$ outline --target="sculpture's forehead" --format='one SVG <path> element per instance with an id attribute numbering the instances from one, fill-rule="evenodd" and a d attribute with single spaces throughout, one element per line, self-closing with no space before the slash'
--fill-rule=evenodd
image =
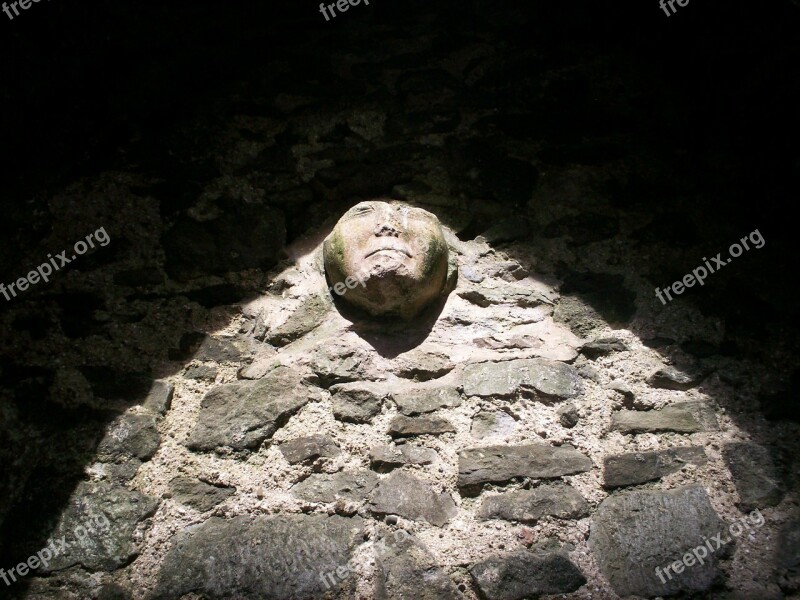
<path id="1" fill-rule="evenodd" d="M 431 213 L 422 209 L 402 204 L 392 204 L 382 201 L 365 201 L 357 204 L 347 211 L 339 220 L 340 223 L 361 217 L 375 216 L 377 214 L 389 214 L 393 213 L 397 216 L 404 219 L 416 219 L 423 220 L 438 224 L 438 218 Z"/>

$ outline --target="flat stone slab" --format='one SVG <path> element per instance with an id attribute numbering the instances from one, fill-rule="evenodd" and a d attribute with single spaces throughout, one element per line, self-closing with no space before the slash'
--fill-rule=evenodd
<path id="1" fill-rule="evenodd" d="M 542 444 L 528 444 L 530 445 L 508 446 L 500 445 L 466 449 L 459 452 L 459 468 L 458 485 L 462 492 L 470 494 L 479 486 L 486 483 L 504 483 L 516 477 L 545 478 L 553 478 L 585 472 L 592 468 L 592 460 L 568 444 L 558 447 Z"/>
<path id="2" fill-rule="evenodd" d="M 439 417 L 428 416 L 408 417 L 401 415 L 397 415 L 390 421 L 388 434 L 394 438 L 406 437 L 429 434 L 436 435 L 455 432 L 455 428 L 449 420 Z"/>
<path id="3" fill-rule="evenodd" d="M 380 413 L 383 400 L 387 395 L 385 384 L 381 383 L 361 382 L 354 382 L 334 385 L 329 389 L 332 393 L 332 410 L 335 418 L 344 422 L 367 423 Z"/>
<path id="4" fill-rule="evenodd" d="M 531 490 L 519 490 L 486 497 L 477 513 L 477 517 L 482 520 L 493 519 L 501 519 L 529 524 L 534 523 L 543 517 L 552 516 L 563 519 L 576 519 L 588 516 L 589 512 L 589 505 L 579 492 L 567 484 L 559 483 L 541 485 Z"/>
<path id="5" fill-rule="evenodd" d="M 504 437 L 512 434 L 517 429 L 517 422 L 512 416 L 502 411 L 488 411 L 482 410 L 473 419 L 471 427 L 471 437 L 479 440 L 494 437 Z"/>
<path id="6" fill-rule="evenodd" d="M 628 453 L 620 455 L 608 456 L 604 459 L 604 486 L 613 487 L 638 484 L 658 479 L 666 475 L 680 470 L 689 464 L 702 465 L 707 464 L 707 457 L 702 447 L 690 446 L 679 448 L 675 448 L 659 451 Z"/>
<path id="7" fill-rule="evenodd" d="M 637 595 L 646 597 L 665 596 L 683 592 L 703 592 L 710 588 L 719 575 L 718 561 L 727 546 L 717 549 L 713 537 L 721 534 L 724 542 L 727 538 L 727 527 L 712 508 L 705 489 L 699 486 L 688 486 L 667 492 L 655 491 L 639 491 L 625 492 L 607 497 L 594 514 L 589 543 L 602 572 L 619 596 Z M 665 575 L 664 568 L 693 555 L 691 549 L 705 545 L 708 540 L 715 552 L 708 552 L 702 564 L 688 560 L 677 573 L 672 566 Z"/>
<path id="8" fill-rule="evenodd" d="M 461 406 L 461 397 L 457 390 L 453 387 L 441 387 L 439 388 L 422 388 L 405 391 L 399 391 L 392 394 L 393 399 L 397 405 L 400 412 L 407 416 L 413 416 L 431 412 L 443 408 L 451 408 Z"/>
<path id="9" fill-rule="evenodd" d="M 191 507 L 201 512 L 206 512 L 222 502 L 236 492 L 233 488 L 214 486 L 192 477 L 179 476 L 174 478 L 169 482 L 169 486 L 175 500 L 183 504 Z"/>
<path id="10" fill-rule="evenodd" d="M 193 450 L 208 451 L 227 446 L 235 450 L 255 449 L 272 436 L 286 421 L 309 401 L 309 388 L 303 385 L 295 369 L 281 366 L 272 370 L 263 378 L 254 382 L 249 381 L 218 386 L 209 391 L 202 400 L 197 424 L 191 434 L 186 446 Z"/>
<path id="11" fill-rule="evenodd" d="M 126 413 L 117 417 L 107 428 L 107 432 L 97 448 L 97 459 L 106 462 L 118 462 L 127 458 L 136 458 L 143 461 L 148 460 L 154 455 L 160 445 L 160 435 L 157 428 L 157 419 L 155 414 L 149 411 L 134 413 Z"/>
<path id="12" fill-rule="evenodd" d="M 360 518 L 314 515 L 283 515 L 268 517 L 239 516 L 229 520 L 214 517 L 199 525 L 190 527 L 175 536 L 162 564 L 157 586 L 151 600 L 173 600 L 191 593 L 213 600 L 236 598 L 242 600 L 305 600 L 311 598 L 349 598 L 354 596 L 355 573 L 347 572 L 343 578 L 325 579 L 324 575 L 346 567 L 356 546 L 362 538 L 363 523 Z"/>
<path id="13" fill-rule="evenodd" d="M 383 445 L 373 447 L 370 451 L 370 459 L 371 467 L 379 472 L 388 472 L 395 468 L 408 464 L 416 464 L 423 465 L 433 463 L 438 457 L 436 451 L 429 448 L 420 447 L 409 444 L 403 444 L 395 448 Z"/>
<path id="14" fill-rule="evenodd" d="M 428 484 L 413 476 L 405 473 L 395 471 L 380 482 L 371 495 L 370 502 L 372 512 L 377 515 L 396 515 L 417 521 L 427 521 L 433 525 L 441 527 L 458 513 L 451 495 L 444 492 L 438 494 L 434 492 Z"/>
<path id="15" fill-rule="evenodd" d="M 665 366 L 654 373 L 647 379 L 647 383 L 652 387 L 673 390 L 684 391 L 696 386 L 703 379 L 698 373 L 687 373 L 670 366 Z"/>
<path id="16" fill-rule="evenodd" d="M 716 416 L 713 410 L 707 403 L 695 401 L 677 403 L 658 410 L 645 411 L 621 410 L 612 414 L 611 429 L 623 433 L 646 433 L 667 432 L 690 433 L 718 430 L 719 426 Z"/>
<path id="17" fill-rule="evenodd" d="M 487 600 L 522 600 L 546 594 L 564 594 L 576 591 L 587 582 L 581 572 L 563 552 L 533 553 L 526 550 L 521 550 L 505 556 L 495 556 L 476 564 L 470 569 L 470 573 L 481 592 L 481 596 Z"/>
<path id="18" fill-rule="evenodd" d="M 463 597 L 453 582 L 439 566 L 424 544 L 403 530 L 384 535 L 376 544 L 376 558 L 377 574 L 375 588 L 375 599 L 380 600 L 390 600 L 404 598 L 423 600 L 455 600 Z"/>
<path id="19" fill-rule="evenodd" d="M 560 362 L 534 358 L 466 365 L 463 376 L 463 389 L 466 396 L 474 396 L 504 398 L 512 398 L 518 395 L 531 396 L 543 401 L 550 401 L 554 399 L 565 399 L 575 397 L 584 390 L 580 377 L 573 366 Z"/>
<path id="20" fill-rule="evenodd" d="M 379 480 L 377 475 L 371 471 L 363 469 L 351 471 L 343 471 L 333 474 L 314 474 L 303 481 L 293 486 L 290 490 L 296 496 L 308 501 L 326 503 L 336 502 L 339 498 L 356 502 L 364 501 L 377 484 Z"/>
<path id="21" fill-rule="evenodd" d="M 54 555 L 48 567 L 42 568 L 42 572 L 62 570 L 77 565 L 93 570 L 114 570 L 130 562 L 139 552 L 133 538 L 134 532 L 139 522 L 155 513 L 159 500 L 128 489 L 123 486 L 106 483 L 81 482 L 73 493 L 56 527 L 50 537 L 54 540 L 64 538 L 66 545 L 64 550 Z"/>
<path id="22" fill-rule="evenodd" d="M 784 492 L 782 483 L 768 448 L 757 444 L 745 442 L 727 443 L 723 448 L 723 457 L 730 471 L 739 496 L 739 508 L 747 512 L 760 508 L 778 505 L 783 497 Z"/>
<path id="23" fill-rule="evenodd" d="M 331 437 L 326 435 L 313 435 L 293 439 L 281 444 L 280 449 L 284 457 L 291 464 L 297 464 L 305 461 L 314 460 L 318 458 L 332 458 L 339 455 L 341 451 L 339 447 Z"/>

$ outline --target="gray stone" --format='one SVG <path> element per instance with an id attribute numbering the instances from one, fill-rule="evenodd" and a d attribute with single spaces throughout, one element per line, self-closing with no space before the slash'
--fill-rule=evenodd
<path id="1" fill-rule="evenodd" d="M 493 305 L 509 304 L 525 308 L 531 308 L 550 302 L 538 292 L 528 287 L 510 284 L 501 284 L 492 288 L 474 285 L 458 291 L 458 295 L 471 303 L 484 308 Z"/>
<path id="2" fill-rule="evenodd" d="M 566 428 L 573 428 L 578 424 L 580 417 L 577 408 L 572 403 L 561 406 L 557 411 L 559 417 L 559 421 L 562 426 Z"/>
<path id="3" fill-rule="evenodd" d="M 176 535 L 163 561 L 152 600 L 172 600 L 191 593 L 213 600 L 236 598 L 242 600 L 296 600 L 314 598 L 353 597 L 355 577 L 351 572 L 330 582 L 323 575 L 347 566 L 363 529 L 362 519 L 315 515 L 282 515 L 270 517 L 238 516 L 229 520 L 214 517 L 199 526 L 190 527 Z"/>
<path id="4" fill-rule="evenodd" d="M 395 438 L 429 434 L 433 435 L 437 435 L 445 433 L 456 432 L 454 427 L 448 420 L 438 417 L 421 416 L 419 417 L 408 417 L 401 415 L 397 415 L 390 421 L 388 433 Z"/>
<path id="5" fill-rule="evenodd" d="M 191 507 L 201 512 L 205 512 L 222 502 L 230 496 L 235 493 L 235 489 L 223 487 L 214 486 L 191 477 L 179 476 L 174 478 L 169 482 L 169 486 L 175 500 L 183 504 Z"/>
<path id="6" fill-rule="evenodd" d="M 775 556 L 775 561 L 778 571 L 778 583 L 785 592 L 800 592 L 800 520 L 795 518 L 783 524 L 779 532 Z"/>
<path id="7" fill-rule="evenodd" d="M 222 385 L 210 390 L 202 400 L 198 421 L 190 436 L 187 446 L 193 450 L 206 451 L 228 446 L 235 450 L 254 449 L 270 438 L 279 427 L 309 401 L 309 392 L 293 369 L 281 366 L 273 370 L 260 380 Z"/>
<path id="8" fill-rule="evenodd" d="M 91 570 L 114 570 L 126 564 L 139 553 L 132 538 L 138 523 L 154 513 L 158 505 L 157 500 L 119 485 L 104 482 L 98 483 L 81 482 L 74 491 L 51 536 L 54 541 L 64 537 L 67 545 L 61 553 L 55 554 L 48 567 L 41 567 L 43 572 L 56 571 L 79 565 Z"/>
<path id="9" fill-rule="evenodd" d="M 677 403 L 666 407 L 660 410 L 642 411 L 622 410 L 612 414 L 611 429 L 624 433 L 661 432 L 695 433 L 702 431 L 717 430 L 719 426 L 713 409 L 707 404 L 703 402 L 692 401 Z"/>
<path id="10" fill-rule="evenodd" d="M 290 490 L 296 496 L 307 501 L 326 503 L 335 502 L 340 499 L 356 502 L 364 501 L 378 483 L 378 477 L 373 472 L 362 469 L 350 471 L 344 471 L 333 474 L 314 474 L 303 481 L 293 486 Z"/>
<path id="11" fill-rule="evenodd" d="M 163 415 L 171 408 L 171 404 L 174 392 L 174 386 L 170 383 L 156 379 L 152 384 L 151 388 L 143 403 L 143 407 L 157 414 Z"/>
<path id="12" fill-rule="evenodd" d="M 485 276 L 478 272 L 473 266 L 469 265 L 464 265 L 460 267 L 460 272 L 463 277 L 467 280 L 474 283 L 481 283 L 485 278 Z"/>
<path id="13" fill-rule="evenodd" d="M 142 463 L 140 459 L 132 458 L 121 462 L 109 463 L 98 462 L 91 467 L 92 472 L 97 474 L 101 478 L 111 482 L 123 483 L 133 479 Z"/>
<path id="14" fill-rule="evenodd" d="M 186 369 L 184 376 L 188 379 L 196 380 L 213 381 L 216 379 L 218 373 L 218 369 L 214 367 L 205 365 L 192 365 Z"/>
<path id="15" fill-rule="evenodd" d="M 451 495 L 444 492 L 438 494 L 433 491 L 430 486 L 417 478 L 408 474 L 396 471 L 380 482 L 373 492 L 370 498 L 370 508 L 374 514 L 379 515 L 395 514 L 416 521 L 426 521 L 436 526 L 441 527 L 458 513 Z"/>
<path id="16" fill-rule="evenodd" d="M 579 492 L 570 486 L 562 483 L 555 483 L 542 485 L 530 490 L 522 490 L 503 493 L 485 498 L 477 514 L 480 519 L 500 519 L 530 524 L 548 515 L 562 519 L 578 519 L 589 515 L 589 505 Z"/>
<path id="17" fill-rule="evenodd" d="M 370 452 L 370 459 L 372 468 L 379 472 L 388 472 L 395 468 L 408 464 L 424 465 L 433 463 L 438 457 L 438 454 L 433 450 L 429 448 L 424 448 L 408 444 L 404 444 L 396 448 L 384 445 L 373 447 Z"/>
<path id="18" fill-rule="evenodd" d="M 585 472 L 592 468 L 591 460 L 570 445 L 556 447 L 545 444 L 532 444 L 516 446 L 492 446 L 466 449 L 459 452 L 459 470 L 458 485 L 464 494 L 470 494 L 479 486 L 486 483 L 504 483 L 516 477 L 545 478 L 553 478 Z"/>
<path id="19" fill-rule="evenodd" d="M 481 411 L 474 417 L 471 427 L 471 436 L 475 439 L 484 439 L 492 437 L 505 437 L 511 435 L 517 428 L 516 420 L 510 415 L 502 411 Z"/>
<path id="20" fill-rule="evenodd" d="M 422 600 L 455 600 L 462 597 L 452 580 L 444 573 L 428 550 L 419 540 L 402 530 L 398 530 L 391 534 L 385 534 L 375 545 L 377 573 L 375 585 L 375 599 L 380 600 L 389 600 L 403 598 Z"/>
<path id="21" fill-rule="evenodd" d="M 404 444 L 399 447 L 401 452 L 408 464 L 425 465 L 435 462 L 438 457 L 438 455 L 435 450 L 428 448 L 421 447 L 410 444 Z"/>
<path id="22" fill-rule="evenodd" d="M 707 463 L 707 457 L 702 447 L 691 446 L 657 451 L 631 453 L 609 456 L 604 459 L 604 486 L 613 487 L 637 484 L 658 479 L 668 474 L 679 471 L 688 464 L 703 465 Z"/>
<path id="23" fill-rule="evenodd" d="M 526 550 L 521 550 L 505 556 L 495 556 L 474 565 L 469 571 L 485 600 L 521 600 L 547 594 L 564 594 L 576 591 L 587 582 L 581 572 L 563 552 L 533 553 Z"/>
<path id="24" fill-rule="evenodd" d="M 601 338 L 585 343 L 580 350 L 583 355 L 593 360 L 599 357 L 608 355 L 616 352 L 627 351 L 628 349 L 627 344 L 616 338 Z"/>
<path id="25" fill-rule="evenodd" d="M 454 364 L 447 355 L 440 352 L 430 352 L 418 348 L 399 355 L 391 363 L 392 373 L 401 379 L 410 379 L 416 381 L 426 381 L 441 378 L 454 369 Z"/>
<path id="26" fill-rule="evenodd" d="M 699 486 L 689 486 L 667 492 L 655 491 L 640 491 L 626 492 L 608 497 L 594 514 L 589 543 L 602 572 L 619 596 L 637 595 L 646 597 L 665 596 L 682 592 L 704 592 L 712 586 L 719 575 L 718 562 L 727 546 L 709 553 L 703 564 L 695 564 L 678 573 L 673 570 L 663 575 L 663 569 L 681 559 L 694 548 L 702 546 L 714 536 L 726 532 L 726 525 L 713 510 L 705 490 Z M 655 571 L 661 569 L 661 578 Z"/>
<path id="27" fill-rule="evenodd" d="M 542 359 L 518 359 L 509 361 L 472 364 L 465 367 L 463 388 L 466 396 L 476 396 L 506 398 L 513 397 L 519 394 L 532 396 L 540 400 L 562 399 L 574 397 L 583 391 L 583 387 L 577 372 L 572 366 L 559 362 Z"/>
<path id="28" fill-rule="evenodd" d="M 723 449 L 723 456 L 730 471 L 739 496 L 738 508 L 748 512 L 754 509 L 778 505 L 783 497 L 783 486 L 779 475 L 776 469 L 768 448 L 753 443 L 738 442 L 726 444 Z"/>
<path id="29" fill-rule="evenodd" d="M 266 332 L 266 340 L 276 346 L 283 346 L 309 333 L 321 324 L 325 319 L 332 306 L 330 302 L 324 295 L 314 295 L 309 298 L 299 307 L 293 311 L 288 319 L 274 330 Z"/>
<path id="30" fill-rule="evenodd" d="M 331 458 L 339 455 L 341 451 L 339 447 L 333 439 L 326 435 L 312 435 L 291 440 L 281 444 L 280 449 L 283 455 L 290 464 L 295 464 L 310 460 L 314 460 L 318 458 Z"/>
<path id="31" fill-rule="evenodd" d="M 702 378 L 696 374 L 686 373 L 670 366 L 666 366 L 657 371 L 647 379 L 647 383 L 652 387 L 664 389 L 684 391 L 696 386 Z"/>
<path id="32" fill-rule="evenodd" d="M 160 443 L 160 435 L 157 428 L 157 418 L 155 414 L 148 412 L 134 413 L 128 412 L 116 418 L 109 426 L 106 434 L 98 446 L 97 453 L 98 460 L 108 462 L 118 462 L 131 457 L 143 460 L 149 460 L 156 452 Z"/>
<path id="33" fill-rule="evenodd" d="M 461 406 L 461 399 L 460 395 L 455 388 L 422 388 L 405 392 L 397 392 L 391 396 L 396 403 L 400 412 L 408 416 L 413 416 L 430 412 L 443 408 L 451 408 Z"/>
<path id="34" fill-rule="evenodd" d="M 372 384 L 368 382 L 356 382 L 352 383 L 338 384 L 331 387 L 332 397 L 332 410 L 335 418 L 345 422 L 366 423 L 379 414 L 383 400 L 386 394 L 383 384 Z"/>
<path id="35" fill-rule="evenodd" d="M 395 468 L 406 464 L 406 459 L 397 449 L 382 444 L 381 446 L 376 446 L 371 449 L 369 454 L 371 467 L 379 472 L 388 472 Z"/>
<path id="36" fill-rule="evenodd" d="M 199 361 L 211 361 L 220 363 L 227 362 L 238 362 L 242 360 L 246 354 L 249 354 L 249 349 L 247 343 L 243 340 L 232 338 L 215 338 L 207 335 L 203 340 L 198 350 L 195 354 L 193 358 Z"/>

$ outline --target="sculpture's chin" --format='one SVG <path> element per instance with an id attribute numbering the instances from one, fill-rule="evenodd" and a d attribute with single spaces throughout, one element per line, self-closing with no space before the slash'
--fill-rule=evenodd
<path id="1" fill-rule="evenodd" d="M 363 285 L 357 286 L 342 297 L 345 301 L 375 316 L 397 316 L 407 319 L 415 316 L 438 295 L 438 289 L 434 289 L 430 282 L 419 277 L 402 264 L 394 265 L 376 264 L 360 277 Z"/>

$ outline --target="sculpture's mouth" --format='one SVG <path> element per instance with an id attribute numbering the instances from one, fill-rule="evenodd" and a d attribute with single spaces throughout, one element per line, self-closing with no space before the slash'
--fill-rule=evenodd
<path id="1" fill-rule="evenodd" d="M 379 253 L 399 253 L 404 255 L 408 257 L 412 257 L 411 253 L 405 248 L 403 247 L 393 245 L 391 246 L 385 246 L 372 250 L 365 255 L 365 258 L 372 256 Z"/>

